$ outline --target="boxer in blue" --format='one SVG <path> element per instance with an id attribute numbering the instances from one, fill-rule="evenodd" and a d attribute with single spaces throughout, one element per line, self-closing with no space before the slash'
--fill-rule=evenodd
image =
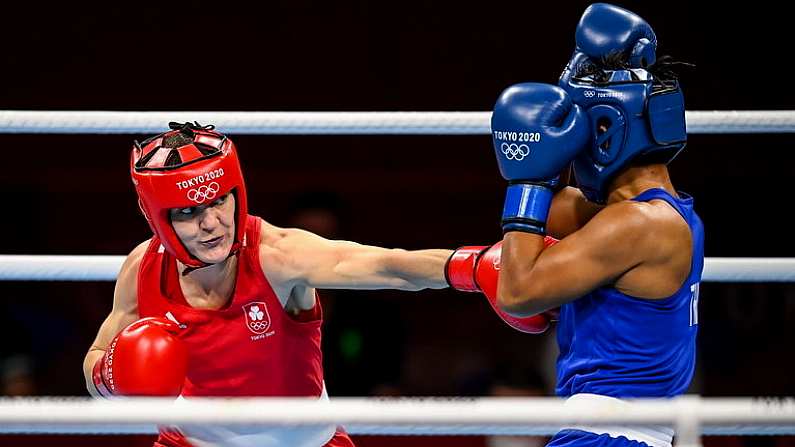
<path id="1" fill-rule="evenodd" d="M 503 216 L 504 235 L 497 302 L 505 312 L 521 318 L 559 307 L 557 394 L 574 401 L 678 396 L 686 391 L 693 376 L 698 318 L 698 295 L 703 263 L 703 227 L 689 196 L 674 189 L 666 166 L 685 146 L 686 138 L 683 95 L 675 76 L 656 57 L 657 38 L 648 23 L 634 13 L 608 4 L 595 4 L 586 9 L 576 29 L 576 49 L 557 86 L 529 83 L 508 87 L 497 100 L 492 117 L 492 137 L 500 171 L 509 183 Z M 549 446 L 635 446 L 670 447 L 674 430 L 664 427 L 579 426 L 565 428 L 551 439 Z M 571 164 L 578 188 L 559 186 L 559 175 Z M 561 240 L 555 245 L 543 250 L 543 238 L 548 234 Z"/>

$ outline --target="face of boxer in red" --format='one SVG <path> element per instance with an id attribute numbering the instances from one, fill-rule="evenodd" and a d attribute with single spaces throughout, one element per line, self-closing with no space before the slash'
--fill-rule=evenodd
<path id="1" fill-rule="evenodd" d="M 235 215 L 236 207 L 234 194 L 229 193 L 205 205 L 183 208 L 169 209 L 170 220 L 175 232 L 184 246 L 195 257 L 206 264 L 214 264 L 222 262 L 228 257 L 231 251 L 235 236 Z"/>
<path id="2" fill-rule="evenodd" d="M 209 126 L 187 123 L 170 123 L 171 130 L 134 145 L 131 157 L 131 175 L 138 195 L 140 208 L 165 250 L 191 269 L 200 268 L 219 263 L 238 251 L 244 242 L 245 226 L 247 215 L 246 191 L 235 147 L 231 140 Z"/>

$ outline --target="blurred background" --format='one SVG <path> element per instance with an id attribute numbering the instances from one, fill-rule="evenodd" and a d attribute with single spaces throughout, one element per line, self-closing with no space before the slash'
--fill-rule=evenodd
<path id="1" fill-rule="evenodd" d="M 0 109 L 41 110 L 348 111 L 488 111 L 502 88 L 521 81 L 555 82 L 573 49 L 575 25 L 588 2 L 393 2 L 289 0 L 237 4 L 233 2 L 97 2 L 19 3 L 4 5 Z M 405 249 L 440 248 L 493 243 L 501 237 L 499 222 L 505 185 L 496 168 L 489 136 L 234 136 L 247 178 L 250 211 L 277 225 L 301 227 L 328 237 Z M 551 395 L 554 385 L 555 333 L 530 337 L 504 326 L 480 296 L 444 290 L 415 293 L 329 291 L 321 293 L 326 316 L 323 345 L 327 387 L 332 396 L 429 396 Z M 138 208 L 127 168 L 132 140 L 145 135 L 0 135 L 2 208 L 0 254 L 125 254 L 152 234 Z M 791 52 L 786 37 L 791 18 L 772 2 L 732 7 L 720 2 L 616 2 L 646 18 L 659 38 L 659 52 L 697 65 L 681 78 L 688 110 L 786 110 L 795 108 L 795 94 L 782 65 Z M 790 134 L 690 135 L 688 148 L 670 165 L 675 186 L 693 195 L 706 227 L 706 254 L 712 257 L 795 256 L 791 218 L 787 218 L 793 178 L 793 146 Z M 0 375 L 3 395 L 86 395 L 81 368 L 82 358 L 112 303 L 112 282 L 0 282 Z M 698 372 L 691 391 L 706 396 L 782 396 L 795 394 L 792 342 L 795 338 L 795 287 L 791 284 L 705 284 L 701 288 Z M 786 438 L 731 439 L 738 445 L 784 445 Z M 528 440 L 479 440 L 501 446 L 511 442 L 539 443 Z"/>

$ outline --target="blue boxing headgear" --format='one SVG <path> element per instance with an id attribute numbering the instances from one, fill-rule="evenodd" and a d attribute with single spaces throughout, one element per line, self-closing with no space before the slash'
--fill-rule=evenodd
<path id="1" fill-rule="evenodd" d="M 619 171 L 641 156 L 654 162 L 669 163 L 686 146 L 686 133 L 684 99 L 678 81 L 673 77 L 655 78 L 653 65 L 655 61 L 656 39 L 651 28 L 631 12 L 605 4 L 596 4 L 586 10 L 577 31 L 577 49 L 560 78 L 559 85 L 566 90 L 575 103 L 585 109 L 591 122 L 592 144 L 573 160 L 574 174 L 579 187 L 590 201 L 605 203 L 608 187 Z M 618 33 L 624 39 L 617 44 L 603 37 L 610 32 L 627 29 L 632 32 Z"/>

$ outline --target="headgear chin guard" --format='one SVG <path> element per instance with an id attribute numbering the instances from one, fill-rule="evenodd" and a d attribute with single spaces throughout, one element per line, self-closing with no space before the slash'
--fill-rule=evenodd
<path id="1" fill-rule="evenodd" d="M 238 251 L 243 242 L 247 213 L 247 199 L 245 186 L 234 143 L 224 135 L 213 130 L 213 126 L 200 126 L 196 124 L 169 123 L 171 130 L 143 141 L 134 143 L 131 156 L 131 176 L 137 192 L 141 209 L 153 232 L 160 240 L 166 250 L 184 264 L 194 269 L 210 265 L 193 256 L 185 247 L 174 230 L 169 213 L 169 209 L 195 207 L 212 201 L 230 192 L 235 194 L 236 204 L 236 220 L 235 237 L 230 256 Z M 180 134 L 191 142 L 173 148 L 163 147 L 164 140 Z"/>

